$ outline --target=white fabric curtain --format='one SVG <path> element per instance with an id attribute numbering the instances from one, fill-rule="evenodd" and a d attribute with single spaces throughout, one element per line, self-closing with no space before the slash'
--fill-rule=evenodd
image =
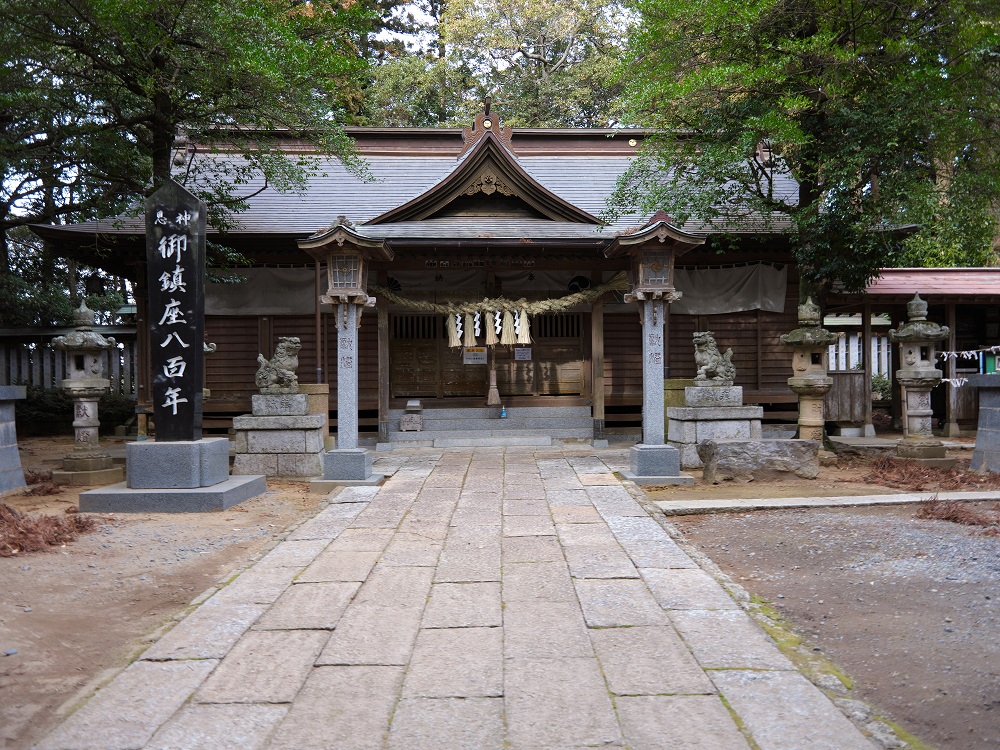
<path id="1" fill-rule="evenodd" d="M 675 268 L 675 288 L 684 294 L 681 299 L 670 304 L 671 312 L 677 314 L 704 315 L 746 311 L 758 309 L 770 312 L 784 312 L 787 286 L 787 266 L 777 267 L 765 264 L 720 268 Z"/>

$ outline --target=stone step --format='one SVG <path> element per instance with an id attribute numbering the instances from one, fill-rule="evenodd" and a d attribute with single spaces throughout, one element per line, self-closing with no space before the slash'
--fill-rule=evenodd
<path id="1" fill-rule="evenodd" d="M 508 418 L 591 418 L 591 407 L 587 406 L 541 407 L 519 407 L 507 407 Z M 420 412 L 425 421 L 448 419 L 497 419 L 500 411 L 499 407 L 471 407 L 467 408 L 425 408 Z M 390 420 L 397 420 L 406 412 L 402 409 L 391 409 L 389 413 Z"/>
<path id="2" fill-rule="evenodd" d="M 460 447 L 507 447 L 530 446 L 552 446 L 552 437 L 539 436 L 527 437 L 517 437 L 505 436 L 503 437 L 463 437 L 441 438 L 433 441 L 433 447 L 437 448 Z"/>
<path id="3" fill-rule="evenodd" d="M 388 437 L 391 442 L 434 441 L 442 439 L 451 439 L 467 436 L 471 439 L 490 438 L 531 438 L 535 437 L 589 439 L 593 437 L 592 426 L 585 428 L 579 427 L 575 428 L 533 429 L 498 429 L 477 431 L 470 435 L 469 431 L 451 430 L 395 431 L 390 432 Z"/>
<path id="4" fill-rule="evenodd" d="M 423 423 L 424 431 L 432 430 L 439 431 L 528 430 L 538 430 L 547 431 L 553 429 L 592 429 L 593 423 L 590 418 L 513 418 L 499 419 L 494 417 L 486 419 L 462 419 L 430 420 L 424 419 Z M 400 421 L 390 419 L 390 428 L 398 428 Z"/>

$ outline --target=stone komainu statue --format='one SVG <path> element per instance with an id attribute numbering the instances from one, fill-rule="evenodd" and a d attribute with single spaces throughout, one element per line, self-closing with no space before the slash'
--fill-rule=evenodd
<path id="1" fill-rule="evenodd" d="M 299 337 L 280 337 L 273 356 L 269 361 L 259 354 L 257 360 L 260 366 L 256 374 L 255 381 L 257 386 L 262 394 L 293 394 L 298 392 L 298 382 L 296 372 L 298 365 L 298 354 L 301 349 L 301 343 Z"/>
<path id="2" fill-rule="evenodd" d="M 708 331 L 694 333 L 693 338 L 695 349 L 695 360 L 697 371 L 694 381 L 703 382 L 708 381 L 732 384 L 735 378 L 735 368 L 731 361 L 733 352 L 730 347 L 724 354 L 720 354 L 712 331 Z"/>

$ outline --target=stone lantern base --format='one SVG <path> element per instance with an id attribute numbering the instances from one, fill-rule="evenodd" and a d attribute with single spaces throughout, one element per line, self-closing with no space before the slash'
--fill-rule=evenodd
<path id="1" fill-rule="evenodd" d="M 899 441 L 896 451 L 896 458 L 917 462 L 925 466 L 940 468 L 952 468 L 956 462 L 955 458 L 947 458 L 945 446 L 938 440 L 933 440 L 910 439 L 906 438 Z"/>
<path id="2" fill-rule="evenodd" d="M 108 454 L 82 457 L 68 457 L 63 460 L 63 466 L 61 470 L 52 470 L 52 480 L 55 485 L 84 486 L 99 486 L 121 482 L 125 479 L 123 467 L 114 465 L 113 460 Z"/>

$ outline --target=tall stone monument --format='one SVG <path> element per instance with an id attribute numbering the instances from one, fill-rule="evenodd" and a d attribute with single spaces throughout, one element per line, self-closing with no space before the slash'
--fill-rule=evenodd
<path id="1" fill-rule="evenodd" d="M 1000 473 L 1000 373 L 990 373 L 969 376 L 968 387 L 977 387 L 979 408 L 978 423 L 974 453 L 970 465 L 971 470 L 983 473 Z"/>
<path id="2" fill-rule="evenodd" d="M 0 497 L 7 494 L 23 489 L 26 485 L 17 444 L 15 416 L 15 401 L 26 398 L 26 387 L 3 385 L 0 389 Z"/>
<path id="3" fill-rule="evenodd" d="M 955 461 L 947 459 L 944 444 L 932 434 L 933 416 L 930 391 L 942 381 L 942 371 L 935 367 L 936 345 L 948 337 L 949 328 L 927 320 L 928 304 L 916 294 L 907 305 L 908 321 L 898 328 L 889 331 L 891 341 L 899 344 L 901 368 L 896 371 L 896 379 L 903 388 L 905 396 L 906 437 L 897 444 L 897 457 L 935 466 L 950 467 Z"/>
<path id="4" fill-rule="evenodd" d="M 96 512 L 179 512 L 220 510 L 266 491 L 264 476 L 229 477 L 229 441 L 225 438 L 202 438 L 202 427 L 206 205 L 174 181 L 169 181 L 146 200 L 147 273 L 150 332 L 151 393 L 155 426 L 155 440 L 126 445 L 126 483 L 81 494 L 80 510 Z"/>
<path id="5" fill-rule="evenodd" d="M 61 387 L 73 398 L 74 430 L 74 444 L 72 453 L 63 459 L 62 470 L 53 470 L 52 479 L 56 485 L 99 485 L 121 481 L 123 477 L 122 469 L 113 465 L 112 457 L 100 447 L 98 403 L 101 396 L 109 390 L 110 381 L 106 376 L 104 361 L 105 352 L 116 348 L 115 338 L 106 338 L 94 330 L 95 314 L 82 302 L 80 308 L 74 312 L 75 329 L 72 333 L 54 338 L 51 345 L 54 349 L 66 352 L 68 377 L 61 382 Z"/>
<path id="6" fill-rule="evenodd" d="M 824 429 L 824 398 L 831 388 L 834 380 L 828 375 L 829 346 L 837 341 L 837 336 L 821 327 L 822 317 L 820 308 L 810 298 L 798 308 L 799 328 L 779 337 L 783 343 L 793 348 L 792 368 L 794 375 L 788 379 L 789 388 L 799 397 L 798 434 L 799 439 L 815 440 L 822 445 Z"/>

